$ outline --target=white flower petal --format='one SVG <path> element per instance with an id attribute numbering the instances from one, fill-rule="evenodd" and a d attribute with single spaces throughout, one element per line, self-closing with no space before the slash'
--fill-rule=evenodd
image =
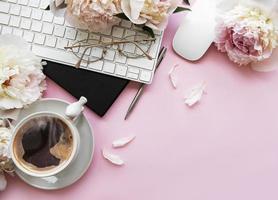
<path id="1" fill-rule="evenodd" d="M 190 94 L 185 97 L 185 101 L 184 103 L 188 105 L 190 107 L 194 105 L 195 104 L 200 101 L 204 93 L 205 87 L 206 89 L 206 84 L 203 82 L 191 88 Z"/>
<path id="2" fill-rule="evenodd" d="M 124 161 L 117 155 L 111 154 L 105 150 L 102 150 L 102 154 L 104 158 L 113 164 L 116 165 L 120 166 L 124 164 Z"/>
<path id="3" fill-rule="evenodd" d="M 136 18 L 131 17 L 136 15 L 134 14 L 132 14 L 130 3 L 130 0 L 122 0 L 121 3 L 121 8 L 123 12 L 129 19 L 132 23 L 139 24 L 143 24 L 147 22 L 147 20 L 140 17 Z M 139 11 L 141 11 L 140 9 Z"/>
<path id="4" fill-rule="evenodd" d="M 176 69 L 179 65 L 177 64 L 175 65 L 171 68 L 171 69 L 168 74 L 169 74 L 169 78 L 170 82 L 175 90 L 177 87 L 177 78 L 176 78 L 174 73 Z"/>
<path id="5" fill-rule="evenodd" d="M 124 137 L 117 140 L 113 141 L 112 146 L 115 148 L 123 147 L 127 145 L 129 143 L 134 140 L 136 136 L 135 135 L 131 135 L 131 136 Z"/>
<path id="6" fill-rule="evenodd" d="M 0 191 L 4 191 L 5 190 L 7 185 L 7 181 L 5 177 L 3 172 L 1 170 L 0 173 Z"/>
<path id="7" fill-rule="evenodd" d="M 138 19 L 141 11 L 144 6 L 145 0 L 134 0 L 130 1 L 131 17 L 134 19 Z"/>

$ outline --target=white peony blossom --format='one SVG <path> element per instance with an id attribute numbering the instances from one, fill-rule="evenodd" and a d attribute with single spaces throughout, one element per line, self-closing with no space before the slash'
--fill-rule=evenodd
<path id="1" fill-rule="evenodd" d="M 28 46 L 29 45 L 16 36 L 5 35 L 0 37 L 0 109 L 8 109 L 21 108 L 27 105 L 32 103 L 37 100 L 41 97 L 42 93 L 46 88 L 45 80 L 45 76 L 42 72 L 42 68 L 41 59 L 35 56 L 31 51 L 27 49 Z"/>

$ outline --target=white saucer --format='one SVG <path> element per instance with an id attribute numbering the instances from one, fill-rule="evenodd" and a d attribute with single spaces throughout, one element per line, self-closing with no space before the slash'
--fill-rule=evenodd
<path id="1" fill-rule="evenodd" d="M 80 133 L 80 149 L 79 153 L 74 162 L 61 172 L 54 176 L 46 179 L 34 177 L 27 175 L 20 171 L 21 170 L 16 169 L 16 173 L 23 181 L 32 186 L 38 188 L 47 190 L 51 190 L 60 189 L 68 186 L 74 183 L 82 177 L 89 167 L 91 163 L 93 155 L 94 147 L 94 139 L 92 130 L 86 117 L 82 114 L 78 120 L 76 126 Z M 44 111 L 54 111 L 60 114 L 64 114 L 66 107 L 69 103 L 56 99 L 43 99 L 34 103 L 26 109 L 22 110 L 19 116 L 18 121 L 31 114 L 35 112 Z"/>

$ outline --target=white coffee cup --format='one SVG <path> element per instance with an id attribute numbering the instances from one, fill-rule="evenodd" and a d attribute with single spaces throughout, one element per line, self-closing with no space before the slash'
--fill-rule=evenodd
<path id="1" fill-rule="evenodd" d="M 72 116 L 67 115 L 63 116 L 57 113 L 48 111 L 41 112 L 37 112 L 30 115 L 21 120 L 13 129 L 13 137 L 12 137 L 10 149 L 11 157 L 16 167 L 23 172 L 28 175 L 35 177 L 47 177 L 52 176 L 57 174 L 63 170 L 71 164 L 75 159 L 79 151 L 80 141 L 80 136 L 78 131 L 75 125 L 75 122 L 82 111 L 83 110 L 83 106 L 78 105 L 80 107 L 78 112 L 76 112 L 76 116 L 70 115 Z M 16 151 L 18 147 L 14 147 L 16 144 L 15 140 L 17 135 L 20 131 L 19 131 L 24 125 L 33 120 L 40 117 L 48 117 L 55 118 L 60 120 L 66 125 L 70 132 L 72 137 L 72 148 L 70 154 L 67 159 L 60 164 L 48 170 L 43 170 L 41 171 L 35 170 L 26 165 L 22 162 L 21 163 L 22 158 L 18 158 Z M 68 106 L 67 110 L 74 105 L 75 107 L 77 102 Z M 83 105 L 87 102 L 85 100 L 84 102 L 84 97 L 82 97 L 83 99 L 82 105 Z"/>

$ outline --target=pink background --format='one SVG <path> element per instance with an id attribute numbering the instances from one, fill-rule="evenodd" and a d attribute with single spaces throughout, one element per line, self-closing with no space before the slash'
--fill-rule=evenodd
<path id="1" fill-rule="evenodd" d="M 171 43 L 175 32 L 180 22 L 181 14 L 171 18 L 170 23 L 165 35 L 163 44 L 169 48 L 167 55 L 156 75 L 153 84 L 147 88 L 143 96 L 127 122 L 123 120 L 127 108 L 137 89 L 137 83 L 130 84 L 118 99 L 104 118 L 97 117 L 94 113 L 87 109 L 86 114 L 90 121 L 95 133 L 96 145 L 93 163 L 83 178 L 75 184 L 65 189 L 57 191 L 44 191 L 30 187 L 17 178 L 9 178 L 8 190 L 0 194 L 0 200 L 47 200 L 51 199 L 68 200 L 80 199 L 109 200 L 113 199 L 126 200 L 176 200 L 180 199 L 197 200 L 278 200 L 278 194 L 278 103 L 278 72 L 268 73 L 256 73 L 247 68 L 240 68 L 230 62 L 225 55 L 220 53 L 212 46 L 203 59 L 196 63 L 190 63 L 175 55 L 171 47 Z M 183 104 L 183 97 L 188 88 L 205 80 L 207 84 L 207 94 L 202 98 L 201 103 L 190 109 Z M 104 147 L 126 159 L 126 165 L 122 167 L 115 167 L 102 158 L 100 150 Z M 55 97 L 70 101 L 74 100 L 71 96 L 53 82 L 48 79 L 48 90 L 45 97 Z M 111 149 L 111 142 L 115 139 L 130 134 L 137 134 L 136 140 L 125 148 L 117 150 Z M 181 64 L 177 71 L 178 81 L 178 87 L 175 91 L 169 83 L 168 72 L 174 64 Z"/>

